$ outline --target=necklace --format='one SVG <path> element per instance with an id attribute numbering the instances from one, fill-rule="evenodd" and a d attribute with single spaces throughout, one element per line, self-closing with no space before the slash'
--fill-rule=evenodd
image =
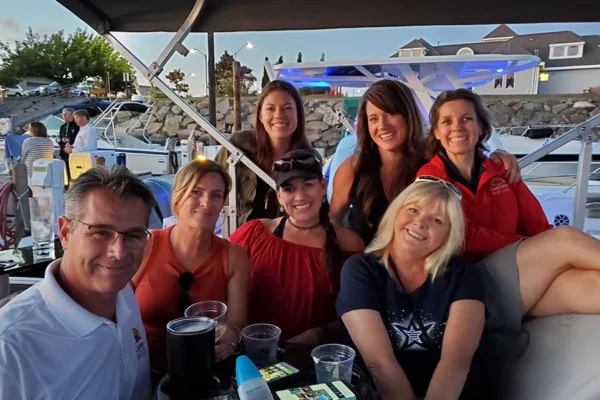
<path id="1" fill-rule="evenodd" d="M 287 220 L 288 221 L 290 225 L 296 229 L 301 230 L 310 230 L 316 228 L 322 224 L 319 221 L 317 224 L 310 226 L 306 227 L 302 226 L 299 226 L 293 223 L 289 217 Z"/>

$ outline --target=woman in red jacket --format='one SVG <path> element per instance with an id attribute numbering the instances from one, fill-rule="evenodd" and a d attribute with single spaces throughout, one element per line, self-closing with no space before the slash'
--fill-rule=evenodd
<path id="1" fill-rule="evenodd" d="M 548 222 L 541 205 L 523 182 L 509 183 L 503 178 L 504 168 L 483 155 L 483 143 L 491 133 L 490 119 L 477 94 L 465 89 L 440 93 L 430 112 L 431 128 L 426 140 L 431 161 L 418 171 L 420 179 L 441 179 L 452 183 L 462 191 L 462 204 L 466 220 L 465 257 L 485 267 L 486 305 L 489 313 L 488 328 L 521 330 L 521 318 L 525 315 L 536 317 L 570 313 L 600 313 L 600 241 L 572 227 L 553 228 Z"/>

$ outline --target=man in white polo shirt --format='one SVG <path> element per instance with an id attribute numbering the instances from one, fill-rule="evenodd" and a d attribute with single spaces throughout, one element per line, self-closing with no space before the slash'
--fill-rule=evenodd
<path id="1" fill-rule="evenodd" d="M 79 109 L 72 114 L 75 122 L 79 127 L 79 131 L 72 146 L 69 144 L 65 146 L 64 153 L 71 153 L 90 152 L 98 150 L 97 137 L 97 133 L 95 127 L 90 122 L 90 116 L 86 109 Z"/>
<path id="2" fill-rule="evenodd" d="M 137 303 L 129 282 L 139 267 L 150 234 L 147 229 L 154 200 L 152 193 L 141 180 L 122 167 L 112 169 L 94 168 L 81 175 L 71 186 L 65 197 L 65 216 L 59 217 L 59 232 L 64 255 L 50 264 L 42 281 L 28 289 L 0 310 L 0 399 L 14 400 L 25 399 L 149 399 L 151 395 L 149 355 L 144 328 Z"/>

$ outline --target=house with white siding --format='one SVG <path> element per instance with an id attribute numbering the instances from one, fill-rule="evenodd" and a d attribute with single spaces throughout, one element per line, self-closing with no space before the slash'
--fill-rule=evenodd
<path id="1" fill-rule="evenodd" d="M 439 55 L 508 54 L 527 54 L 539 56 L 543 62 L 536 68 L 502 76 L 474 89 L 477 93 L 489 95 L 512 94 L 572 94 L 583 93 L 591 88 L 600 86 L 600 35 L 579 35 L 571 31 L 550 32 L 519 35 L 503 23 L 485 36 L 480 42 L 433 46 L 423 39 L 416 39 L 399 48 L 391 57 L 409 57 Z"/>

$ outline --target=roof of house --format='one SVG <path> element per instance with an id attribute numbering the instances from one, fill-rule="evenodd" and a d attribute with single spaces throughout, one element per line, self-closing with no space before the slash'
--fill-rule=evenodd
<path id="1" fill-rule="evenodd" d="M 410 49 L 423 48 L 427 49 L 427 55 L 440 55 L 440 53 L 430 44 L 425 40 L 423 38 L 419 38 L 412 41 L 403 46 L 390 57 L 398 57 L 400 50 L 405 49 Z"/>
<path id="2" fill-rule="evenodd" d="M 585 36 L 581 36 L 585 41 L 595 45 L 600 46 L 600 35 L 589 35 Z"/>
<path id="3" fill-rule="evenodd" d="M 485 36 L 483 39 L 489 39 L 500 38 L 513 37 L 517 35 L 517 33 L 515 32 L 505 24 L 501 24 Z"/>
<path id="4" fill-rule="evenodd" d="M 518 35 L 505 25 L 500 25 L 484 38 L 514 36 L 510 39 L 499 41 L 487 41 L 472 43 L 464 43 L 436 46 L 432 46 L 423 39 L 416 39 L 401 48 L 428 47 L 428 55 L 456 55 L 460 49 L 467 47 L 473 50 L 474 54 L 526 54 L 537 55 L 544 61 L 547 68 L 554 67 L 565 67 L 595 65 L 600 65 L 600 35 L 593 35 L 581 36 L 571 31 L 564 31 Z M 584 42 L 583 56 L 578 58 L 550 59 L 550 45 L 557 44 L 579 43 Z M 397 51 L 392 57 L 399 55 Z M 514 35 L 509 34 L 510 30 Z"/>

